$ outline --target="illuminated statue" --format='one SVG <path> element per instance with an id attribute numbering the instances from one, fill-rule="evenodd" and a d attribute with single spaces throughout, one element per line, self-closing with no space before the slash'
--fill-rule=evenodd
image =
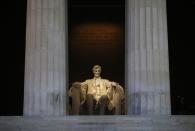
<path id="1" fill-rule="evenodd" d="M 73 83 L 73 84 L 69 91 L 69 96 L 73 97 L 72 98 L 72 110 L 73 114 L 79 114 L 79 109 L 82 104 L 86 103 L 87 113 L 90 115 L 94 114 L 94 111 L 97 110 L 100 112 L 98 114 L 102 115 L 105 114 L 106 110 L 114 110 L 114 114 L 116 114 L 120 115 L 121 113 L 121 104 L 124 99 L 124 93 L 123 89 L 118 83 L 109 81 L 110 80 L 102 79 L 100 75 L 101 73 L 101 66 L 97 65 L 95 65 L 92 70 L 95 78 L 89 79 L 83 82 L 79 82 Z M 76 104 L 78 105 L 73 105 Z"/>

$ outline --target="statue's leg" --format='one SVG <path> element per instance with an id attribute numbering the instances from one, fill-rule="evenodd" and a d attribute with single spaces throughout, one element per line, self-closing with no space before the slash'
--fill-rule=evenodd
<path id="1" fill-rule="evenodd" d="M 88 113 L 89 115 L 93 115 L 93 103 L 94 105 L 93 95 L 88 94 L 86 98 L 86 102 Z"/>
<path id="2" fill-rule="evenodd" d="M 108 96 L 104 95 L 102 96 L 101 96 L 99 101 L 100 105 L 100 115 L 104 115 L 106 110 L 106 108 L 108 104 L 108 99 L 109 101 Z"/>

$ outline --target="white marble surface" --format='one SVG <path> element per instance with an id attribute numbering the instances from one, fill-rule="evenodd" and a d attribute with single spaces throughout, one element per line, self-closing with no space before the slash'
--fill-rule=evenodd
<path id="1" fill-rule="evenodd" d="M 133 131 L 194 131 L 195 129 L 195 116 L 89 116 L 77 116 L 55 117 L 29 117 L 15 116 L 5 117 L 1 116 L 0 119 L 0 130 L 3 131 L 79 131 Z"/>

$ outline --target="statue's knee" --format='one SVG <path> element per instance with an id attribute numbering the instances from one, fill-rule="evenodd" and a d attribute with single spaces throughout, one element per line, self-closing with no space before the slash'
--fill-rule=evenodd
<path id="1" fill-rule="evenodd" d="M 89 94 L 88 93 L 86 97 L 89 98 L 93 98 L 93 95 Z"/>
<path id="2" fill-rule="evenodd" d="M 101 99 L 108 99 L 108 96 L 107 95 L 103 95 L 102 97 L 101 95 Z"/>
<path id="3" fill-rule="evenodd" d="M 104 95 L 102 97 L 101 95 L 100 102 L 102 102 L 108 101 L 108 96 Z"/>

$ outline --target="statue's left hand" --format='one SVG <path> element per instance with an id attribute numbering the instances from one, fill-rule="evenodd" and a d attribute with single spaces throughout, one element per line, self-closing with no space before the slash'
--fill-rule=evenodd
<path id="1" fill-rule="evenodd" d="M 111 82 L 111 86 L 114 87 L 118 86 L 120 84 L 116 82 Z"/>

